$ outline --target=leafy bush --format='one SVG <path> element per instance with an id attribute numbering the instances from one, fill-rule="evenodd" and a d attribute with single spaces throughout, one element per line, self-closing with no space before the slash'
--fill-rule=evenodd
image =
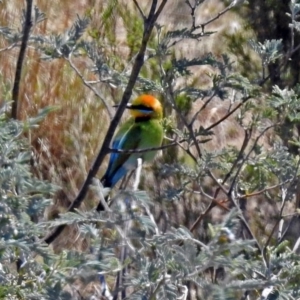
<path id="1" fill-rule="evenodd" d="M 78 16 L 72 26 L 60 33 L 40 33 L 38 29 L 45 20 L 45 14 L 35 6 L 32 17 L 28 14 L 32 1 L 27 0 L 27 11 L 21 22 L 23 31 L 9 26 L 0 28 L 4 40 L 1 52 L 6 53 L 19 46 L 29 50 L 29 65 L 35 66 L 36 74 L 16 78 L 10 95 L 11 83 L 1 75 L 1 89 L 4 96 L 13 98 L 12 119 L 8 117 L 9 105 L 3 101 L 0 117 L 1 208 L 0 299 L 160 299 L 299 299 L 299 217 L 299 154 L 299 88 L 291 79 L 290 73 L 298 73 L 289 63 L 298 48 L 297 42 L 299 4 L 292 0 L 287 28 L 291 30 L 290 43 L 275 36 L 265 40 L 256 40 L 252 30 L 244 29 L 247 36 L 254 36 L 247 45 L 242 33 L 217 35 L 218 20 L 236 10 L 235 17 L 248 11 L 263 12 L 264 5 L 255 1 L 245 8 L 239 0 L 224 6 L 218 1 L 212 1 L 212 7 L 220 9 L 205 21 L 201 17 L 209 6 L 208 1 L 178 1 L 178 12 L 187 12 L 188 21 L 169 23 L 168 12 L 175 8 L 172 1 L 153 1 L 148 5 L 115 1 L 87 9 L 84 17 Z M 110 151 L 109 145 L 131 94 L 154 93 L 164 103 L 165 117 L 163 123 L 166 138 L 160 156 L 142 176 L 137 172 L 125 189 L 115 190 L 108 207 L 103 196 L 106 192 L 95 177 Z M 213 53 L 203 50 L 215 36 L 227 45 L 229 50 L 217 48 Z M 56 79 L 50 83 L 38 73 L 39 65 L 49 68 Z M 234 65 L 234 54 L 239 62 L 245 57 L 256 65 L 247 70 L 248 62 Z M 106 208 L 101 214 L 93 209 L 100 200 Z M 281 15 L 282 6 L 273 5 L 272 10 Z M 116 114 L 110 107 L 120 99 Z M 124 30 L 123 36 L 117 36 L 117 28 Z M 26 114 L 31 110 L 35 115 L 29 119 Z M 94 148 L 102 145 L 97 155 Z M 259 24 L 265 20 L 261 14 Z M 30 67 L 23 72 L 29 75 Z M 24 100 L 28 94 L 31 101 Z"/>

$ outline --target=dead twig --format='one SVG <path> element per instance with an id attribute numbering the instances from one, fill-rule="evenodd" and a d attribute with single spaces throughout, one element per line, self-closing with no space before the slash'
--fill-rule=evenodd
<path id="1" fill-rule="evenodd" d="M 26 0 L 26 13 L 25 20 L 23 26 L 23 33 L 21 45 L 19 54 L 17 62 L 14 83 L 12 93 L 12 98 L 13 100 L 12 105 L 11 116 L 13 119 L 17 119 L 18 107 L 19 96 L 20 84 L 22 72 L 23 64 L 25 56 L 28 41 L 30 32 L 32 25 L 32 0 Z"/>

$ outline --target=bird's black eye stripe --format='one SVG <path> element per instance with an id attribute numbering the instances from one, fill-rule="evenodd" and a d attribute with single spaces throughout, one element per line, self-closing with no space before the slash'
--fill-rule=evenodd
<path id="1" fill-rule="evenodd" d="M 148 111 L 151 112 L 154 110 L 150 107 L 148 107 L 144 105 L 140 104 L 138 105 L 132 105 L 129 107 L 127 108 L 132 109 L 144 111 Z"/>

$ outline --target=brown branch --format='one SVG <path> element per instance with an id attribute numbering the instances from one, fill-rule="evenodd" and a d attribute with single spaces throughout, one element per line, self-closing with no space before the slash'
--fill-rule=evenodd
<path id="1" fill-rule="evenodd" d="M 83 84 L 91 90 L 101 101 L 103 103 L 110 118 L 111 121 L 112 117 L 112 114 L 107 103 L 104 98 L 97 90 L 97 89 L 92 86 L 89 82 L 85 80 L 84 76 L 80 72 L 73 62 L 71 58 L 72 57 L 72 53 L 71 51 L 68 58 L 65 58 L 68 62 L 70 66 L 81 80 Z"/>
<path id="2" fill-rule="evenodd" d="M 218 206 L 222 208 L 227 211 L 229 211 L 228 207 L 224 206 L 223 203 L 224 203 L 228 200 L 222 200 L 218 201 L 217 199 L 213 199 L 210 203 L 209 205 L 204 212 L 200 214 L 196 220 L 189 229 L 192 233 L 201 221 L 214 207 Z"/>
<path id="3" fill-rule="evenodd" d="M 25 20 L 23 26 L 23 33 L 21 45 L 19 54 L 16 67 L 15 77 L 14 84 L 12 92 L 12 101 L 13 99 L 12 107 L 11 116 L 13 119 L 17 119 L 18 106 L 19 94 L 21 77 L 22 73 L 23 63 L 25 56 L 28 41 L 30 32 L 32 25 L 31 17 L 32 13 L 32 0 L 26 0 L 26 13 Z"/>
<path id="4" fill-rule="evenodd" d="M 216 96 L 216 92 L 214 92 L 205 102 L 201 107 L 194 115 L 190 123 L 191 126 L 195 121 L 200 112 L 203 111 L 213 98 L 214 97 Z"/>
<path id="5" fill-rule="evenodd" d="M 182 114 L 176 103 L 172 86 L 173 77 L 167 75 L 166 78 L 165 87 L 166 89 L 172 105 L 174 109 L 189 132 L 190 137 L 193 142 L 195 147 L 197 151 L 198 157 L 200 158 L 202 157 L 202 153 L 200 147 L 193 130 L 192 123 L 189 124 L 185 118 Z"/>
<path id="6" fill-rule="evenodd" d="M 228 196 L 230 196 L 231 192 L 233 191 L 236 180 L 240 173 L 245 162 L 249 159 L 250 155 L 254 150 L 257 145 L 257 144 L 259 140 L 266 132 L 267 131 L 271 128 L 272 128 L 277 125 L 275 124 L 267 127 L 258 135 L 253 144 L 251 148 L 248 152 L 246 156 L 243 159 L 235 175 L 230 187 Z M 250 131 L 250 135 L 251 137 L 251 133 Z"/>
<path id="7" fill-rule="evenodd" d="M 222 184 L 225 184 L 228 179 L 229 179 L 232 174 L 233 171 L 236 167 L 238 163 L 243 157 L 244 152 L 250 140 L 252 133 L 252 128 L 249 130 L 245 130 L 245 134 L 244 138 L 243 143 L 240 150 L 238 155 L 230 170 L 226 175 L 223 181 L 222 180 Z"/>
<path id="8" fill-rule="evenodd" d="M 157 20 L 157 19 L 161 13 L 168 0 L 163 0 L 156 12 L 154 18 L 154 24 Z"/>
<path id="9" fill-rule="evenodd" d="M 225 120 L 226 119 L 242 106 L 245 102 L 245 99 L 244 101 L 239 103 L 236 107 L 223 117 L 219 120 L 207 128 L 205 129 L 208 131 L 215 127 Z M 249 97 L 246 101 L 249 99 L 250 99 Z"/>
<path id="10" fill-rule="evenodd" d="M 268 187 L 265 188 L 259 191 L 254 192 L 249 194 L 245 194 L 238 197 L 240 198 L 244 198 L 243 199 L 252 197 L 261 195 L 262 194 L 270 190 L 274 189 L 278 187 L 282 187 L 280 186 L 284 185 L 289 182 L 293 180 L 290 179 L 288 180 L 287 180 L 281 183 Z"/>
<path id="11" fill-rule="evenodd" d="M 207 21 L 201 24 L 200 25 L 195 27 L 196 28 L 202 28 L 203 32 L 204 31 L 204 27 L 216 20 L 233 8 L 235 5 L 236 7 L 236 3 L 235 1 L 231 1 L 233 2 L 223 10 L 213 17 Z"/>
<path id="12" fill-rule="evenodd" d="M 143 12 L 137 1 L 138 0 L 133 0 L 133 1 L 139 12 L 144 21 L 146 20 L 145 14 Z"/>
<path id="13" fill-rule="evenodd" d="M 237 165 L 240 160 L 242 160 L 242 161 L 238 167 L 236 172 L 231 183 L 230 189 L 229 190 L 228 195 L 232 195 L 231 194 L 234 188 L 238 177 L 241 171 L 246 160 L 249 158 L 250 154 L 256 145 L 256 144 L 258 141 L 258 139 L 257 139 L 252 148 L 246 156 L 247 157 L 243 158 L 243 155 L 246 148 L 251 138 L 252 134 L 253 126 L 251 126 L 251 128 L 245 130 L 245 136 L 241 150 L 237 159 L 233 165 L 230 171 L 230 173 L 228 173 L 228 178 L 232 173 L 234 169 Z"/>
<path id="14" fill-rule="evenodd" d="M 149 15 L 144 23 L 144 31 L 141 45 L 137 56 L 134 62 L 130 77 L 119 106 L 114 117 L 111 122 L 107 133 L 105 137 L 101 148 L 92 166 L 89 171 L 85 181 L 82 186 L 77 196 L 69 207 L 67 211 L 73 211 L 80 206 L 84 199 L 87 193 L 92 180 L 96 175 L 105 157 L 108 152 L 109 146 L 122 115 L 131 96 L 132 92 L 140 71 L 144 63 L 144 58 L 147 45 L 158 15 L 155 11 L 157 3 L 157 0 L 153 0 Z M 51 232 L 48 236 L 43 239 L 48 244 L 52 243 L 60 234 L 62 232 L 66 225 L 60 225 Z M 162 10 L 167 1 L 168 0 L 164 0 L 161 4 L 158 11 Z"/>
<path id="15" fill-rule="evenodd" d="M 233 204 L 240 213 L 240 216 L 238 217 L 241 221 L 244 227 L 253 240 L 255 240 L 257 248 L 259 249 L 262 254 L 263 258 L 265 258 L 264 255 L 263 250 L 260 245 L 258 241 L 255 237 L 248 223 L 244 217 L 243 213 L 238 205 L 237 201 L 233 195 L 234 186 L 238 176 L 244 164 L 248 159 L 250 155 L 256 146 L 259 140 L 265 133 L 268 130 L 277 125 L 273 125 L 266 127 L 258 136 L 255 140 L 252 147 L 248 152 L 246 156 L 243 159 L 235 175 L 227 195 L 228 199 L 230 199 Z"/>
<path id="16" fill-rule="evenodd" d="M 207 209 L 202 213 L 201 213 L 192 226 L 190 230 L 190 231 L 194 230 L 199 223 L 200 223 L 204 216 L 206 216 L 209 212 L 211 210 L 216 206 L 219 206 L 220 203 L 216 200 L 216 198 L 221 189 L 221 187 L 219 186 L 215 191 L 213 199 Z M 243 152 L 244 152 L 247 145 L 248 145 L 249 139 L 247 132 L 246 130 L 243 143 L 238 155 L 230 170 L 225 177 L 222 182 L 222 184 L 221 186 L 224 185 L 232 173 L 232 172 L 241 158 L 242 158 Z M 219 184 L 219 183 L 216 179 L 215 181 Z"/>
<path id="17" fill-rule="evenodd" d="M 225 178 L 221 185 L 211 172 L 209 172 L 210 177 L 214 180 L 218 187 L 214 195 L 214 200 L 212 200 L 210 204 L 206 210 L 202 213 L 199 216 L 192 226 L 190 231 L 194 230 L 199 223 L 200 223 L 204 216 L 205 216 L 216 206 L 221 204 L 215 199 L 220 190 L 222 190 L 232 202 L 239 211 L 239 208 L 236 202 L 233 198 L 231 194 L 232 194 L 233 187 L 237 177 L 244 163 L 249 157 L 252 152 L 258 141 L 264 133 L 275 125 L 271 125 L 263 130 L 261 134 L 256 138 L 252 147 L 249 151 L 246 156 L 243 160 L 235 176 L 230 188 L 228 192 L 226 190 L 223 185 L 228 178 Z M 234 164 L 236 166 L 238 162 L 241 158 L 244 151 L 248 144 L 249 140 L 251 136 L 251 131 L 249 132 L 246 131 L 244 141 L 240 151 L 237 159 Z M 242 222 L 244 227 L 256 242 L 257 247 L 261 252 L 263 254 L 262 250 L 258 242 L 255 238 L 247 222 L 242 214 L 238 217 Z M 228 175 L 234 170 L 231 167 L 231 171 L 226 175 Z M 243 197 L 238 197 L 241 198 Z"/>
<path id="18" fill-rule="evenodd" d="M 116 149 L 108 148 L 108 152 L 111 153 L 142 153 L 152 151 L 156 151 L 165 149 L 176 146 L 179 144 L 176 142 L 172 142 L 172 143 L 158 147 L 154 147 L 141 149 L 130 149 L 126 150 Z M 183 140 L 179 142 L 185 142 L 185 140 Z"/>
<path id="19" fill-rule="evenodd" d="M 10 50 L 17 46 L 17 43 L 12 43 L 12 44 L 4 48 L 0 49 L 0 53 L 6 51 Z"/>

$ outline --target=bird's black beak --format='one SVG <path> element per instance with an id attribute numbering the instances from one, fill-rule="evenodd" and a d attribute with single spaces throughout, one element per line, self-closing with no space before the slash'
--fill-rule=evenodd
<path id="1" fill-rule="evenodd" d="M 126 106 L 127 110 L 128 109 L 132 108 L 132 105 L 128 103 Z M 117 108 L 121 105 L 117 104 L 115 105 L 114 105 L 111 107 Z"/>

